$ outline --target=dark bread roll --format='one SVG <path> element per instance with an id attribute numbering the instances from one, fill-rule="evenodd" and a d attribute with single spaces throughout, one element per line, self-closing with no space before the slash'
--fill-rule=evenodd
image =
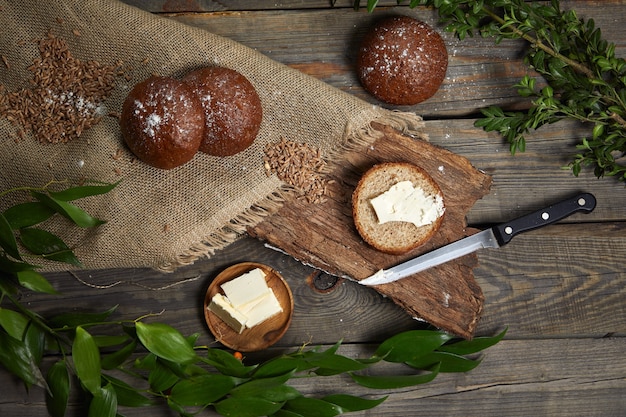
<path id="1" fill-rule="evenodd" d="M 167 77 L 152 76 L 136 85 L 128 95 L 123 104 L 120 120 L 121 131 L 125 142 L 132 152 L 141 160 L 154 167 L 164 169 L 171 169 L 181 165 L 191 160 L 197 152 L 201 143 L 205 128 L 205 117 L 200 101 L 188 85 L 178 80 Z"/>
<path id="2" fill-rule="evenodd" d="M 393 105 L 415 105 L 433 96 L 445 78 L 448 62 L 447 49 L 441 36 L 429 25 L 407 16 L 395 16 L 380 20 L 364 38 L 358 51 L 357 68 L 359 79 L 366 90 L 379 100 Z"/>
<path id="3" fill-rule="evenodd" d="M 401 162 L 379 163 L 367 171 L 361 178 L 352 196 L 352 208 L 354 223 L 359 234 L 369 245 L 382 252 L 395 255 L 400 255 L 420 246 L 427 242 L 438 230 L 443 220 L 445 208 L 443 201 L 443 195 L 437 183 L 421 168 L 409 163 Z M 421 200 L 408 205 L 410 212 L 422 210 L 424 224 L 417 226 L 409 221 L 389 221 L 381 224 L 371 200 L 386 192 L 392 187 L 404 181 L 410 181 Z M 430 215 L 424 215 L 425 211 L 430 211 Z M 400 206 L 393 206 L 394 210 Z"/>
<path id="4" fill-rule="evenodd" d="M 233 155 L 246 149 L 252 144 L 258 133 L 262 120 L 262 107 L 260 98 L 250 81 L 237 71 L 223 67 L 206 67 L 191 72 L 182 79 L 192 88 L 199 98 L 205 113 L 206 123 L 204 138 L 200 147 L 201 151 L 211 155 L 223 157 Z"/>

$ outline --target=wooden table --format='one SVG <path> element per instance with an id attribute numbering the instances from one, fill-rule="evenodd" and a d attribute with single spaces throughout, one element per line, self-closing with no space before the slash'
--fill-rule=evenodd
<path id="1" fill-rule="evenodd" d="M 451 59 L 442 89 L 428 101 L 408 109 L 424 116 L 430 141 L 468 158 L 475 166 L 493 176 L 492 192 L 475 205 L 467 217 L 470 225 L 478 227 L 504 221 L 544 206 L 580 190 L 594 193 L 599 204 L 592 214 L 573 216 L 553 226 L 522 235 L 502 249 L 481 251 L 475 275 L 485 294 L 485 308 L 476 335 L 493 335 L 508 326 L 506 340 L 487 350 L 481 366 L 466 374 L 444 374 L 425 386 L 389 392 L 388 400 L 372 411 L 354 415 L 491 416 L 626 416 L 626 189 L 613 179 L 596 179 L 591 171 L 585 171 L 577 178 L 561 168 L 573 151 L 573 138 L 583 136 L 585 127 L 567 121 L 542 128 L 528 138 L 527 152 L 511 156 L 503 139 L 473 126 L 479 108 L 494 104 L 516 109 L 527 105 L 511 86 L 528 71 L 521 59 L 524 44 L 506 41 L 495 47 L 492 40 L 477 38 L 460 41 L 443 32 Z M 296 349 L 304 344 L 323 345 L 343 340 L 342 354 L 357 356 L 369 351 L 367 347 L 403 330 L 421 326 L 379 293 L 352 282 L 333 279 L 251 238 L 243 238 L 212 257 L 166 275 L 150 270 L 114 270 L 48 274 L 49 280 L 63 293 L 59 298 L 26 293 L 24 301 L 38 312 L 48 314 L 72 308 L 104 310 L 119 303 L 116 317 L 135 318 L 148 313 L 162 312 L 160 319 L 187 334 L 200 332 L 205 343 L 213 343 L 203 319 L 201 306 L 207 286 L 219 271 L 236 262 L 257 261 L 273 266 L 287 278 L 295 297 L 295 313 L 290 329 L 274 348 L 248 357 L 253 360 Z M 334 9 L 329 8 L 330 1 L 159 1 L 125 0 L 141 8 L 229 37 L 371 103 L 376 103 L 358 84 L 352 65 L 356 41 L 374 16 L 350 9 L 351 0 L 338 1 Z M 616 43 L 618 55 L 626 56 L 626 1 L 577 1 L 563 1 L 563 6 L 575 8 L 581 16 L 593 17 L 608 40 Z M 46 416 L 43 391 L 35 388 L 28 394 L 17 380 L 4 371 L 0 372 L 0 416 Z M 349 385 L 343 377 L 296 380 L 297 388 L 308 394 L 346 393 L 375 396 L 381 394 Z M 436 26 L 436 14 L 429 9 L 400 9 Z M 175 415 L 164 405 L 149 409 L 152 416 Z M 146 409 L 127 409 L 125 416 L 145 415 Z M 377 14 L 394 12 L 380 5 Z M 394 6 L 395 0 L 380 3 Z"/>

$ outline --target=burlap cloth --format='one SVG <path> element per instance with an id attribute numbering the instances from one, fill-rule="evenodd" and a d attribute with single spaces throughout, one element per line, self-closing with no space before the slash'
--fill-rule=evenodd
<path id="1" fill-rule="evenodd" d="M 117 119 L 107 116 L 96 126 L 84 132 L 79 139 L 59 144 L 41 144 L 29 135 L 22 141 L 14 141 L 17 128 L 5 118 L 0 118 L 0 190 L 23 186 L 41 186 L 53 179 L 79 183 L 87 179 L 110 182 L 122 181 L 115 190 L 106 195 L 87 198 L 77 203 L 91 214 L 108 222 L 94 230 L 72 227 L 63 219 L 57 218 L 45 226 L 65 239 L 87 268 L 149 267 L 170 270 L 211 254 L 231 243 L 244 233 L 246 226 L 255 224 L 278 207 L 290 190 L 274 176 L 267 176 L 263 164 L 263 147 L 284 138 L 318 147 L 327 158 L 341 158 L 342 149 L 375 140 L 376 135 L 369 125 L 371 121 L 378 120 L 400 129 L 418 130 L 423 126 L 417 115 L 393 112 L 374 106 L 275 61 L 234 41 L 110 0 L 41 1 L 33 0 L 0 1 L 0 52 L 9 65 L 0 64 L 0 82 L 10 92 L 27 86 L 33 74 L 26 69 L 40 55 L 34 40 L 44 37 L 49 31 L 66 40 L 75 58 L 113 64 L 119 61 L 132 68 L 129 79 L 119 78 L 112 94 L 104 104 L 109 112 L 119 112 L 123 101 L 133 85 L 153 74 L 179 77 L 195 67 L 218 65 L 233 68 L 245 75 L 255 86 L 263 104 L 264 118 L 260 132 L 253 146 L 237 156 L 220 158 L 199 154 L 188 164 L 169 171 L 159 170 L 135 161 L 123 144 Z M 2 199 L 0 210 L 29 196 L 18 193 Z M 66 264 L 44 264 L 45 270 L 66 269 Z M 112 158 L 121 147 L 121 158 Z"/>

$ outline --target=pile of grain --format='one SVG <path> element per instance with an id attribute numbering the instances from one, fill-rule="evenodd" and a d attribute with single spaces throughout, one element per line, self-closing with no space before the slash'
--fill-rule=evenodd
<path id="1" fill-rule="evenodd" d="M 55 143 L 66 142 L 80 136 L 82 132 L 98 123 L 103 115 L 107 113 L 102 103 L 113 90 L 116 76 L 122 74 L 114 65 L 103 65 L 96 61 L 82 61 L 72 55 L 65 40 L 50 33 L 37 41 L 41 57 L 35 60 L 28 70 L 33 73 L 33 78 L 30 82 L 32 86 L 15 92 L 8 92 L 0 84 L 0 116 L 5 117 L 19 128 L 18 134 L 21 138 L 29 130 L 41 143 Z"/>
<path id="2" fill-rule="evenodd" d="M 297 143 L 292 141 L 288 141 L 282 138 L 280 142 L 267 144 L 265 147 L 264 164 L 268 175 L 276 174 L 279 179 L 299 190 L 302 197 L 306 199 L 309 203 L 322 203 L 326 201 L 325 195 L 329 181 L 323 174 L 326 166 L 326 161 L 322 158 L 320 150 L 303 143 Z"/>

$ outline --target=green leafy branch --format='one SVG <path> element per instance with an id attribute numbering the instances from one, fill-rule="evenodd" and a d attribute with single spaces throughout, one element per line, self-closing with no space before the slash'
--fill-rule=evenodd
<path id="1" fill-rule="evenodd" d="M 62 216 L 78 227 L 85 228 L 93 228 L 105 222 L 94 217 L 72 202 L 81 198 L 104 194 L 112 190 L 118 184 L 92 185 L 77 186 L 58 191 L 51 191 L 54 181 L 41 188 L 21 187 L 0 192 L 0 199 L 11 193 L 29 193 L 33 200 L 12 206 L 0 213 L 0 273 L 2 277 L 3 293 L 9 293 L 11 289 L 15 290 L 15 283 L 32 290 L 50 293 L 55 292 L 51 285 L 36 270 L 40 267 L 35 263 L 44 260 L 61 262 L 80 267 L 81 264 L 70 247 L 60 238 L 39 226 L 54 216 Z"/>
<path id="2" fill-rule="evenodd" d="M 338 354 L 341 341 L 328 348 L 300 349 L 256 365 L 248 365 L 225 350 L 196 345 L 198 334 L 185 337 L 176 329 L 164 323 L 120 322 L 118 335 L 94 336 L 94 327 L 112 324 L 107 321 L 113 309 L 100 314 L 75 314 L 53 317 L 50 322 L 55 335 L 62 333 L 72 339 L 71 356 L 65 356 L 53 364 L 44 379 L 29 377 L 26 362 L 18 369 L 6 367 L 23 379 L 47 389 L 46 403 L 51 416 L 65 416 L 73 376 L 77 378 L 79 385 L 89 398 L 89 416 L 115 416 L 120 407 L 147 407 L 164 403 L 182 416 L 192 416 L 209 407 L 224 416 L 289 416 L 293 417 L 314 415 L 331 417 L 350 412 L 371 409 L 382 403 L 387 397 L 369 399 L 343 394 L 330 395 L 320 398 L 307 397 L 287 383 L 293 378 L 318 377 L 345 374 L 357 384 L 370 389 L 394 389 L 414 386 L 432 381 L 441 372 L 467 372 L 478 366 L 481 360 L 466 357 L 488 348 L 501 340 L 505 332 L 493 337 L 479 337 L 470 341 L 454 339 L 451 335 L 439 331 L 421 330 L 403 332 L 388 339 L 379 345 L 373 356 L 366 359 L 354 359 Z M 4 329 L 15 329 L 3 338 L 10 341 L 12 350 L 2 348 L 9 360 L 15 361 L 19 353 L 14 347 L 21 342 L 28 346 L 29 334 L 39 325 L 16 313 L 6 314 L 7 310 L 0 310 L 0 323 Z M 413 372 L 400 375 L 372 375 L 369 370 L 381 362 L 402 364 Z M 47 335 L 39 333 L 39 344 L 43 345 Z"/>
<path id="3" fill-rule="evenodd" d="M 72 202 L 77 199 L 104 194 L 112 190 L 118 184 L 90 185 L 67 188 L 61 191 L 51 191 L 54 181 L 40 188 L 22 187 L 7 190 L 0 193 L 0 200 L 11 193 L 29 193 L 33 200 L 12 206 L 0 213 L 0 364 L 23 380 L 27 386 L 37 385 L 51 392 L 39 367 L 43 358 L 44 349 L 47 337 L 53 338 L 60 349 L 60 342 L 68 340 L 54 329 L 37 314 L 22 305 L 17 298 L 21 288 L 54 295 L 56 291 L 46 278 L 37 271 L 40 267 L 31 261 L 49 260 L 81 266 L 72 249 L 59 237 L 41 227 L 41 224 L 58 215 L 66 218 L 74 225 L 84 228 L 96 227 L 105 221 L 93 217 Z M 16 309 L 9 309 L 2 306 L 8 300 Z"/>
<path id="4" fill-rule="evenodd" d="M 527 111 L 510 111 L 494 106 L 481 110 L 484 118 L 477 121 L 475 125 L 486 130 L 499 132 L 509 142 L 511 153 L 526 150 L 526 135 L 544 125 L 567 119 L 573 119 L 589 125 L 593 136 L 581 138 L 568 166 L 576 177 L 584 166 L 592 166 L 597 177 L 610 176 L 626 183 L 626 164 L 623 159 L 626 154 L 626 60 L 615 56 L 615 45 L 606 41 L 592 19 L 584 20 L 573 10 L 562 10 L 558 0 L 547 2 L 530 2 L 522 0 L 410 0 L 409 7 L 428 6 L 436 8 L 446 29 L 462 39 L 477 33 L 484 37 L 494 37 L 497 44 L 505 39 L 524 39 L 529 45 L 524 61 L 548 83 L 544 88 L 536 89 L 536 78 L 526 76 L 515 86 L 521 96 L 532 99 Z M 378 0 L 367 0 L 367 8 L 371 13 L 378 4 Z M 355 0 L 355 7 L 359 8 L 361 1 Z"/>
<path id="5" fill-rule="evenodd" d="M 123 407 L 149 407 L 163 403 L 183 417 L 192 416 L 209 407 L 226 416 L 259 416 L 294 417 L 311 415 L 332 417 L 349 412 L 372 409 L 387 398 L 368 399 L 344 394 L 328 395 L 321 398 L 307 397 L 287 383 L 294 378 L 345 375 L 358 385 L 372 389 L 392 389 L 413 386 L 430 382 L 441 372 L 467 372 L 479 365 L 480 359 L 472 356 L 500 341 L 506 332 L 493 337 L 479 337 L 470 341 L 455 339 L 445 332 L 425 330 L 403 332 L 384 341 L 368 359 L 352 359 L 338 353 L 342 341 L 328 348 L 301 349 L 251 366 L 225 350 L 198 345 L 198 333 L 186 337 L 173 327 L 160 322 L 148 323 L 151 314 L 132 320 L 111 320 L 115 307 L 103 312 L 87 313 L 66 312 L 47 318 L 25 307 L 18 299 L 21 288 L 55 295 L 54 288 L 27 258 L 47 259 L 80 266 L 76 256 L 59 237 L 34 227 L 56 215 L 64 216 L 78 227 L 94 227 L 103 223 L 69 201 L 110 192 L 117 184 L 75 187 L 56 192 L 50 191 L 50 184 L 40 189 L 20 188 L 0 194 L 0 198 L 11 192 L 28 192 L 34 200 L 11 207 L 0 214 L 0 365 L 23 381 L 28 389 L 35 385 L 45 390 L 47 410 L 52 417 L 66 416 L 72 385 L 85 394 L 89 417 L 115 417 Z M 372 374 L 371 369 L 380 363 L 395 364 L 406 369 L 400 375 Z M 44 352 L 58 358 L 45 371 Z M 31 230 L 41 230 L 36 239 Z"/>

